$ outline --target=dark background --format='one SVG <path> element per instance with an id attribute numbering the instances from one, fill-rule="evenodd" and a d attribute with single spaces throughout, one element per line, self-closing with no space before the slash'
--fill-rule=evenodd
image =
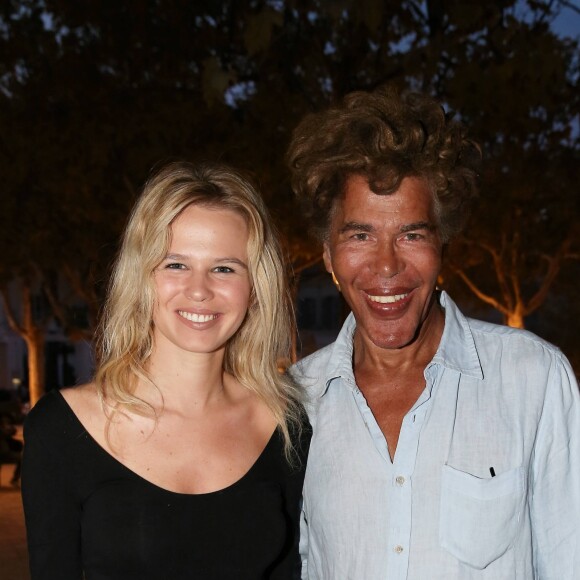
<path id="1" fill-rule="evenodd" d="M 42 376 L 43 336 L 52 318 L 72 340 L 90 335 L 97 319 L 110 264 L 129 210 L 152 167 L 171 159 L 220 159 L 251 172 L 281 228 L 297 292 L 301 276 L 316 281 L 320 248 L 307 234 L 304 221 L 292 197 L 283 158 L 293 128 L 306 113 L 324 107 L 350 91 L 388 83 L 432 93 L 469 126 L 471 135 L 481 143 L 485 159 L 480 204 L 464 235 L 449 248 L 441 283 L 470 314 L 490 320 L 523 325 L 560 346 L 580 371 L 578 275 L 580 206 L 579 39 L 580 6 L 572 1 L 505 1 L 470 3 L 459 0 L 401 1 L 383 0 L 228 0 L 224 1 L 146 0 L 3 0 L 0 12 L 0 286 L 11 326 L 26 340 L 29 353 L 37 351 Z M 299 311 L 303 326 L 321 325 Z M 18 286 L 17 309 L 8 287 Z M 334 303 L 332 310 L 339 319 L 345 312 Z"/>

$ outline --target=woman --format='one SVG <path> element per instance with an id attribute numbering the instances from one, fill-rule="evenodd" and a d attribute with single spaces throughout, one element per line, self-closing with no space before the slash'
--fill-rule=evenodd
<path id="1" fill-rule="evenodd" d="M 174 578 L 224 579 L 293 578 L 299 566 L 297 548 L 299 506 L 309 434 L 293 383 L 277 371 L 277 359 L 287 355 L 293 329 L 281 255 L 260 196 L 242 176 L 223 166 L 194 167 L 180 162 L 164 168 L 148 182 L 131 216 L 116 265 L 99 333 L 97 369 L 93 383 L 47 394 L 30 413 L 25 426 L 23 490 L 32 579 L 149 579 Z"/>

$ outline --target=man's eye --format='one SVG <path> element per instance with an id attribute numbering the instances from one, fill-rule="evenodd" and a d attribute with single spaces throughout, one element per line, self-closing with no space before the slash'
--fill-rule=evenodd
<path id="1" fill-rule="evenodd" d="M 425 237 L 421 234 L 413 232 L 409 232 L 411 233 L 407 233 L 405 237 L 406 237 L 407 240 L 414 241 L 420 240 L 424 238 Z"/>
<path id="2" fill-rule="evenodd" d="M 352 236 L 352 238 L 358 241 L 364 241 L 368 240 L 368 234 L 366 233 L 357 233 Z"/>

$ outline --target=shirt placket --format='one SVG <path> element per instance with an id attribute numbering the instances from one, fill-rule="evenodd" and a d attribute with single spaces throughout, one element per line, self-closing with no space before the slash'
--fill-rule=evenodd
<path id="1" fill-rule="evenodd" d="M 387 442 L 374 417 L 362 393 L 355 384 L 351 381 L 355 401 L 375 446 L 385 461 L 384 465 L 388 475 L 386 481 L 389 488 L 385 490 L 390 505 L 390 516 L 388 540 L 386 545 L 387 555 L 387 568 L 383 576 L 391 580 L 406 580 L 408 571 L 412 516 L 412 480 L 419 444 L 419 437 L 431 400 L 431 385 L 427 386 L 413 407 L 403 419 L 394 461 L 390 458 Z M 431 384 L 432 377 L 427 375 L 427 381 Z"/>
<path id="2" fill-rule="evenodd" d="M 424 423 L 430 399 L 429 394 L 430 389 L 426 389 L 414 407 L 403 419 L 393 463 L 392 476 L 390 483 L 390 518 L 387 561 L 388 579 L 407 579 L 412 526 L 412 494 L 413 476 L 419 444 L 419 436 Z"/>

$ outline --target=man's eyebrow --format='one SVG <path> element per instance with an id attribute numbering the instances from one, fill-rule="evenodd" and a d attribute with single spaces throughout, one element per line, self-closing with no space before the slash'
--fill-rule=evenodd
<path id="1" fill-rule="evenodd" d="M 343 224 L 341 228 L 339 229 L 339 233 L 345 233 L 350 231 L 369 232 L 373 232 L 375 228 L 370 224 L 350 221 Z"/>
<path id="2" fill-rule="evenodd" d="M 401 233 L 405 233 L 411 231 L 422 230 L 435 231 L 436 227 L 433 223 L 425 221 L 408 224 L 401 226 L 400 231 Z"/>

